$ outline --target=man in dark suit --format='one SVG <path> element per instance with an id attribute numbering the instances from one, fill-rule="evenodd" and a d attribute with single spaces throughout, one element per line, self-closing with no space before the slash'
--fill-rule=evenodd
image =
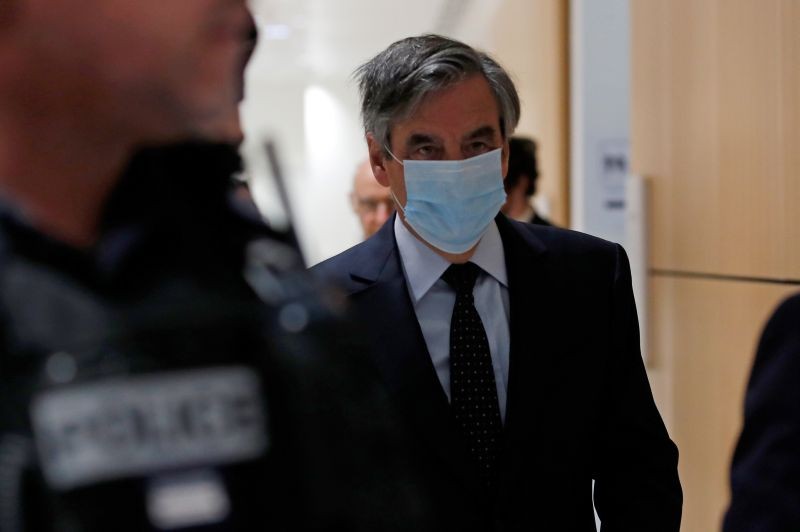
<path id="1" fill-rule="evenodd" d="M 509 159 L 508 170 L 504 183 L 507 199 L 501 210 L 504 214 L 513 219 L 539 225 L 553 225 L 550 221 L 539 214 L 531 203 L 531 199 L 536 192 L 536 186 L 539 175 L 537 159 L 537 146 L 534 140 L 526 137 L 512 137 L 509 141 Z"/>
<path id="2" fill-rule="evenodd" d="M 800 530 L 800 293 L 783 302 L 769 321 L 761 338 L 746 395 L 744 427 L 734 456 L 731 474 L 732 500 L 724 522 L 724 532 L 769 532 Z"/>
<path id="3" fill-rule="evenodd" d="M 595 530 L 593 501 L 605 531 L 678 531 L 683 497 L 677 474 L 677 450 L 670 440 L 653 401 L 639 349 L 638 327 L 627 258 L 620 246 L 578 233 L 510 221 L 499 212 L 505 198 L 502 182 L 508 163 L 508 140 L 519 120 L 519 100 L 513 83 L 497 62 L 463 43 L 432 35 L 397 41 L 358 70 L 366 136 L 374 178 L 392 193 L 399 211 L 372 238 L 315 267 L 314 273 L 341 286 L 375 342 L 377 364 L 398 407 L 415 431 L 412 451 L 442 530 Z"/>

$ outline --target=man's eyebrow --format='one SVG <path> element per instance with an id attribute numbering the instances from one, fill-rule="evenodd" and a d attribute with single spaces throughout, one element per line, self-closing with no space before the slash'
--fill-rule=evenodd
<path id="1" fill-rule="evenodd" d="M 471 140 L 477 138 L 488 137 L 492 137 L 496 134 L 496 130 L 493 126 L 486 125 L 479 128 L 471 132 L 464 136 L 464 140 Z"/>
<path id="2" fill-rule="evenodd" d="M 410 135 L 406 142 L 406 146 L 413 146 L 421 144 L 434 143 L 437 141 L 436 137 L 426 134 L 419 133 L 415 133 Z"/>

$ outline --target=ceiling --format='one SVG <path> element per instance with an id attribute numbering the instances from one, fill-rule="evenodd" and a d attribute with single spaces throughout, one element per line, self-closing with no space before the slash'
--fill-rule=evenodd
<path id="1" fill-rule="evenodd" d="M 486 48 L 487 24 L 503 0 L 407 0 L 399 1 L 377 0 L 250 0 L 260 31 L 260 44 L 251 64 L 249 78 L 264 83 L 293 84 L 332 79 L 346 79 L 356 67 L 396 40 L 408 36 L 431 32 L 440 33 L 467 40 L 471 45 Z"/>

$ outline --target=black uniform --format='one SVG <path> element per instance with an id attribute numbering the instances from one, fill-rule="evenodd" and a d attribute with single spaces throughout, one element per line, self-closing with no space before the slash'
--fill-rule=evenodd
<path id="1" fill-rule="evenodd" d="M 143 153 L 135 161 L 108 202 L 99 242 L 90 250 L 78 250 L 51 239 L 24 224 L 9 205 L 3 209 L 0 228 L 0 530 L 72 532 L 174 530 L 407 530 L 420 528 L 423 502 L 402 459 L 402 432 L 396 430 L 370 367 L 362 363 L 360 342 L 296 271 L 298 255 L 282 238 L 231 204 L 229 177 L 239 159 L 228 146 L 182 146 Z"/>
<path id="2" fill-rule="evenodd" d="M 725 532 L 771 532 L 800 530 L 800 294 L 794 294 L 779 305 L 764 328 L 758 347 L 745 396 L 743 428 L 734 453 L 730 476 L 731 488 L 731 501 L 721 529 Z"/>

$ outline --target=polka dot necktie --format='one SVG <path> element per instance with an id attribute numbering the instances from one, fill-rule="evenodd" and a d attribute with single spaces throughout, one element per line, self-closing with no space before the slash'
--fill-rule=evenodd
<path id="1" fill-rule="evenodd" d="M 450 343 L 451 406 L 471 455 L 478 466 L 482 477 L 490 486 L 493 482 L 495 465 L 500 444 L 502 427 L 493 368 L 486 332 L 474 304 L 473 287 L 481 270 L 474 263 L 452 264 L 442 277 L 457 293 L 451 321 Z"/>

